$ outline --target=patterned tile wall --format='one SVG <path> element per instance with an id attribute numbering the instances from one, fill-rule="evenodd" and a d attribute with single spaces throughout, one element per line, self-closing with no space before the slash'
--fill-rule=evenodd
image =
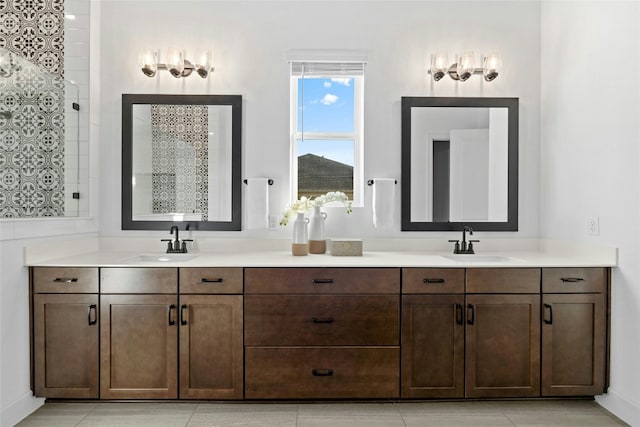
<path id="1" fill-rule="evenodd" d="M 64 106 L 65 88 L 63 78 L 64 30 L 64 0 L 0 0 L 0 47 L 30 61 L 20 61 L 22 67 L 0 78 L 0 125 L 0 217 L 23 217 L 64 216 L 64 161 L 65 157 Z M 34 63 L 52 73 L 42 73 Z"/>
<path id="2" fill-rule="evenodd" d="M 188 105 L 151 105 L 152 140 L 152 184 L 153 198 L 152 203 L 153 213 L 200 213 L 205 222 L 208 216 L 208 106 Z"/>

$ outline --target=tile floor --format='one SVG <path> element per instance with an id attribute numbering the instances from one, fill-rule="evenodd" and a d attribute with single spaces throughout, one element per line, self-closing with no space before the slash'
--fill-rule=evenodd
<path id="1" fill-rule="evenodd" d="M 46 426 L 50 427 L 73 426 L 159 426 L 196 426 L 200 427 L 227 426 L 263 426 L 267 427 L 286 426 L 312 427 L 321 426 L 339 427 L 382 426 L 386 427 L 451 426 L 623 426 L 626 425 L 603 410 L 594 401 L 500 401 L 476 402 L 367 403 L 314 403 L 296 404 L 256 403 L 203 403 L 195 402 L 173 403 L 108 403 L 48 403 L 21 422 L 18 426 Z"/>

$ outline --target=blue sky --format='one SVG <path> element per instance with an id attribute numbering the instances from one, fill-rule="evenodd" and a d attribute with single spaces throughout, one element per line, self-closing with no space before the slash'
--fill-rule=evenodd
<path id="1" fill-rule="evenodd" d="M 304 132 L 354 132 L 354 83 L 352 78 L 305 78 L 299 79 L 298 92 L 298 105 L 302 105 L 302 97 L 304 96 L 304 107 L 299 107 L 298 116 L 298 131 L 301 131 L 304 121 Z M 353 165 L 353 140 L 335 141 L 306 140 L 298 143 L 298 155 L 312 153 L 326 157 L 346 164 Z M 304 92 L 302 87 L 304 81 Z"/>

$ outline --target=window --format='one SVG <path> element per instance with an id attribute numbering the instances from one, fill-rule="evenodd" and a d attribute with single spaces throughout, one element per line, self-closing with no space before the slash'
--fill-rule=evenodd
<path id="1" fill-rule="evenodd" d="M 353 202 L 354 206 L 362 205 L 363 179 L 363 106 L 364 64 L 360 62 L 356 63 L 304 62 L 291 62 L 291 166 L 292 198 L 297 199 L 303 196 L 314 197 L 330 191 L 343 191 Z"/>

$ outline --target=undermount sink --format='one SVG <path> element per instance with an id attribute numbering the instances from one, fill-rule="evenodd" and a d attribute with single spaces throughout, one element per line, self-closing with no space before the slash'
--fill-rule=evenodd
<path id="1" fill-rule="evenodd" d="M 197 255 L 176 253 L 174 254 L 167 253 L 163 254 L 144 254 L 126 258 L 120 261 L 126 263 L 149 262 L 183 262 L 191 260 L 197 257 Z"/>
<path id="2" fill-rule="evenodd" d="M 510 262 L 517 261 L 513 258 L 503 256 L 489 255 L 465 254 L 453 254 L 451 255 L 442 255 L 442 257 L 446 258 L 453 261 L 460 262 L 480 263 L 493 262 Z"/>

